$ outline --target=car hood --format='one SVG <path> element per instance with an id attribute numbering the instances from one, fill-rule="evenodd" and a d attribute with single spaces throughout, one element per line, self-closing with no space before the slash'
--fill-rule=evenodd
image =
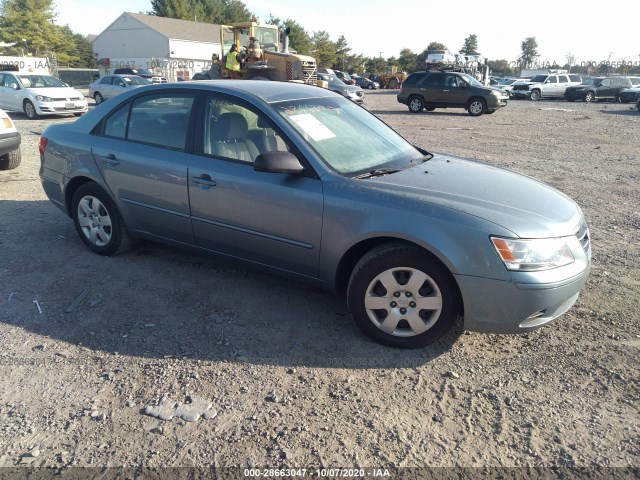
<path id="1" fill-rule="evenodd" d="M 418 166 L 385 176 L 371 178 L 363 181 L 372 182 L 370 186 L 392 195 L 411 196 L 421 201 L 446 207 L 486 220 L 512 232 L 520 238 L 539 238 L 574 235 L 582 215 L 576 203 L 563 193 L 533 178 L 476 161 L 436 154 L 432 159 Z"/>
<path id="2" fill-rule="evenodd" d="M 620 93 L 625 92 L 640 92 L 640 87 L 629 87 L 631 88 L 626 88 L 620 91 L 622 92 Z"/>
<path id="3" fill-rule="evenodd" d="M 348 92 L 355 92 L 363 90 L 360 87 L 352 85 L 342 84 L 341 85 L 337 84 L 333 84 L 332 86 L 337 89 L 341 91 Z"/>
<path id="4" fill-rule="evenodd" d="M 84 95 L 76 90 L 68 87 L 50 87 L 48 88 L 25 88 L 26 91 L 33 95 L 38 95 L 45 96 L 53 98 L 61 98 L 80 97 L 84 98 Z"/>

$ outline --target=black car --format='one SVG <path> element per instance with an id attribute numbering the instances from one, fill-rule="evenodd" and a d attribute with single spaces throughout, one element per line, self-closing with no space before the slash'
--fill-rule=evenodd
<path id="1" fill-rule="evenodd" d="M 565 91 L 564 98 L 569 101 L 582 100 L 586 102 L 596 101 L 600 99 L 612 99 L 616 101 L 620 101 L 620 94 L 622 90 L 632 87 L 632 84 L 629 78 L 621 76 L 611 76 L 609 77 L 598 77 L 585 80 L 582 84 L 568 87 Z"/>
<path id="2" fill-rule="evenodd" d="M 401 92 L 397 98 L 398 102 L 407 105 L 411 113 L 419 113 L 423 110 L 432 111 L 436 108 L 464 108 L 473 116 L 493 113 L 498 109 L 507 105 L 509 95 L 499 88 L 486 86 L 473 77 L 465 73 L 445 71 L 413 72 L 402 84 Z"/>

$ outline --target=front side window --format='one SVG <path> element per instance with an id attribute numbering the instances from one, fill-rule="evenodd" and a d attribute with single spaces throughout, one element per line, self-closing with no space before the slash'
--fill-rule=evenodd
<path id="1" fill-rule="evenodd" d="M 549 83 L 553 84 L 554 83 L 558 83 L 558 81 L 557 76 L 550 76 L 546 82 L 544 83 Z"/>
<path id="2" fill-rule="evenodd" d="M 355 175 L 380 168 L 407 168 L 424 157 L 419 151 L 372 114 L 348 100 L 339 98 L 314 98 L 275 104 L 274 108 L 300 135 L 327 165 L 338 173 L 346 175 Z"/>
<path id="3" fill-rule="evenodd" d="M 246 107 L 218 97 L 210 97 L 206 100 L 203 130 L 203 141 L 202 150 L 204 154 L 249 164 L 253 163 L 260 153 L 276 151 L 290 151 L 289 147 L 280 134 L 274 129 L 271 121 L 264 115 Z"/>
<path id="4" fill-rule="evenodd" d="M 611 86 L 611 79 L 603 79 L 600 86 L 607 87 Z"/>

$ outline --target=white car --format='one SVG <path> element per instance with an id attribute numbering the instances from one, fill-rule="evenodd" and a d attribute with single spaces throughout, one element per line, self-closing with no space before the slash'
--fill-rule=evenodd
<path id="1" fill-rule="evenodd" d="M 7 170 L 16 168 L 20 164 L 21 158 L 20 143 L 21 145 L 21 136 L 12 120 L 5 111 L 0 109 L 0 170 Z"/>
<path id="2" fill-rule="evenodd" d="M 79 116 L 87 112 L 87 101 L 82 93 L 74 89 L 57 79 L 49 75 L 17 72 L 0 72 L 0 108 L 12 111 L 23 111 L 29 119 L 35 119 L 42 115 L 72 114 Z"/>

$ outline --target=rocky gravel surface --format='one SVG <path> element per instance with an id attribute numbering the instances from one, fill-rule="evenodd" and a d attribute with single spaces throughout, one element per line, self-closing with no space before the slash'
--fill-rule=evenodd
<path id="1" fill-rule="evenodd" d="M 413 142 L 429 150 L 473 158 L 539 178 L 565 192 L 581 205 L 590 227 L 593 245 L 593 272 L 576 305 L 563 317 L 535 332 L 519 336 L 499 336 L 464 332 L 461 326 L 438 344 L 421 350 L 399 351 L 372 343 L 351 323 L 344 301 L 317 289 L 212 258 L 144 242 L 122 255 L 107 259 L 90 253 L 77 238 L 72 222 L 47 200 L 39 181 L 38 135 L 48 124 L 72 120 L 65 118 L 30 121 L 20 114 L 11 114 L 23 135 L 23 162 L 17 170 L 0 172 L 0 455 L 0 467 L 47 467 L 62 474 L 76 467 L 212 467 L 351 467 L 384 468 L 413 467 L 632 467 L 632 479 L 640 464 L 639 372 L 640 324 L 640 115 L 625 104 L 514 101 L 497 113 L 473 119 L 460 109 L 410 114 L 391 91 L 368 92 L 366 107 Z"/>

